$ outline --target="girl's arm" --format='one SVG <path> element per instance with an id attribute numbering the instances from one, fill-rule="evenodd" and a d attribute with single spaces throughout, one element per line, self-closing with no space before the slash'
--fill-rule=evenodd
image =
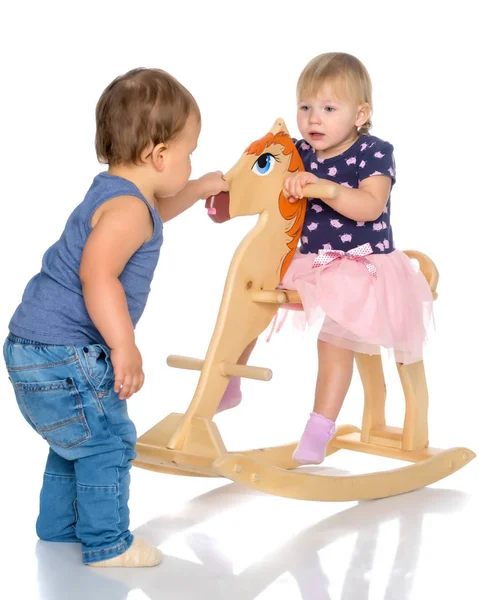
<path id="1" fill-rule="evenodd" d="M 141 356 L 136 346 L 133 325 L 129 314 L 125 292 L 118 278 L 130 258 L 142 244 L 152 236 L 153 227 L 148 209 L 138 197 L 123 196 L 111 200 L 100 207 L 101 214 L 85 244 L 80 265 L 79 275 L 81 280 L 85 305 L 92 320 L 111 350 L 111 357 L 115 373 L 115 392 L 121 391 L 120 398 L 125 400 L 141 388 L 144 379 Z"/>
<path id="2" fill-rule="evenodd" d="M 155 196 L 155 202 L 157 210 L 163 222 L 167 222 L 180 214 L 189 208 L 200 199 L 205 199 L 222 191 L 228 191 L 229 187 L 221 172 L 213 172 L 204 175 L 196 180 L 190 180 L 183 189 L 174 196 L 166 197 L 159 197 Z"/>
<path id="3" fill-rule="evenodd" d="M 391 178 L 386 175 L 377 175 L 368 177 L 360 182 L 357 189 L 346 187 L 328 180 L 321 179 L 308 172 L 302 172 L 289 177 L 285 182 L 285 190 L 295 198 L 302 198 L 302 188 L 307 184 L 320 182 L 336 186 L 339 194 L 333 199 L 320 199 L 346 218 L 358 221 L 375 221 L 383 212 L 391 191 Z"/>
<path id="4" fill-rule="evenodd" d="M 323 201 L 339 213 L 350 219 L 357 221 L 374 221 L 380 217 L 383 212 L 390 194 L 391 186 L 391 178 L 385 175 L 378 175 L 369 177 L 360 182 L 358 189 L 348 188 L 339 184 L 335 184 L 338 189 L 338 195 L 333 199 L 324 199 Z"/>

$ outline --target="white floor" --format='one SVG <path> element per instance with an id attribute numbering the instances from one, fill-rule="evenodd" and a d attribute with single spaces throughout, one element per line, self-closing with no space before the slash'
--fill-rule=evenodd
<path id="1" fill-rule="evenodd" d="M 162 475 L 137 469 L 133 471 L 131 503 L 133 530 L 161 548 L 165 555 L 163 564 L 156 568 L 135 570 L 118 569 L 106 570 L 88 568 L 81 564 L 80 548 L 76 545 L 47 543 L 36 540 L 34 529 L 37 505 L 36 487 L 41 478 L 41 451 L 27 461 L 21 454 L 4 469 L 2 504 L 3 555 L 0 597 L 7 599 L 52 600 L 138 600 L 215 599 L 308 600 L 437 600 L 454 598 L 472 600 L 477 598 L 477 552 L 473 545 L 478 536 L 477 501 L 479 459 L 447 479 L 431 487 L 398 497 L 368 502 L 339 504 L 302 502 L 268 496 L 219 479 L 200 479 Z M 397 462 L 345 453 L 330 458 L 328 466 L 318 470 L 331 473 L 357 472 L 395 467 Z"/>

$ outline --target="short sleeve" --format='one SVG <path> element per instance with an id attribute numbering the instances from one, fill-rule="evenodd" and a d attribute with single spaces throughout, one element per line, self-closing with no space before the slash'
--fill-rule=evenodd
<path id="1" fill-rule="evenodd" d="M 361 150 L 358 171 L 358 178 L 359 182 L 372 176 L 379 175 L 385 175 L 391 177 L 392 182 L 391 185 L 394 185 L 396 178 L 396 169 L 393 151 L 395 150 L 390 143 L 375 138 L 370 142 L 368 141 L 367 145 Z"/>
<path id="2" fill-rule="evenodd" d="M 307 162 L 309 162 L 314 159 L 314 151 L 310 145 L 303 139 L 292 138 L 298 152 L 305 166 Z"/>

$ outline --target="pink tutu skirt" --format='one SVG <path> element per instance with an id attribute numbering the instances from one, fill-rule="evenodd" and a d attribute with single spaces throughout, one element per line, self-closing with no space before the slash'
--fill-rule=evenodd
<path id="1" fill-rule="evenodd" d="M 394 351 L 396 361 L 407 364 L 421 360 L 428 326 L 432 315 L 432 294 L 424 276 L 411 260 L 402 252 L 396 250 L 387 254 L 370 254 L 367 258 L 368 268 L 364 262 L 352 260 L 345 257 L 339 258 L 319 267 L 312 267 L 317 255 L 297 252 L 279 287 L 285 289 L 297 290 L 301 299 L 304 311 L 299 319 L 303 326 L 319 327 L 318 339 L 361 353 L 370 354 L 381 354 L 381 347 Z"/>

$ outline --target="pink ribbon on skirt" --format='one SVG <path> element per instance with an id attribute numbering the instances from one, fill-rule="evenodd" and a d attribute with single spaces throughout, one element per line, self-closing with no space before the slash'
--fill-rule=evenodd
<path id="1" fill-rule="evenodd" d="M 369 242 L 345 252 L 341 250 L 327 250 L 323 249 L 319 250 L 311 268 L 316 268 L 327 265 L 336 260 L 344 258 L 359 262 L 364 265 L 373 278 L 377 279 L 377 270 L 374 264 L 365 257 L 374 253 Z M 278 311 L 274 316 L 269 334 L 266 341 L 269 342 L 276 328 L 276 332 L 280 332 L 287 318 L 288 313 L 286 310 L 277 328 L 276 326 L 278 319 Z"/>
<path id="2" fill-rule="evenodd" d="M 345 258 L 359 262 L 363 264 L 371 275 L 375 278 L 377 278 L 377 270 L 374 264 L 369 261 L 366 256 L 373 253 L 370 243 L 366 243 L 346 252 L 341 250 L 319 250 L 312 266 L 314 268 L 325 266 L 338 259 Z"/>

